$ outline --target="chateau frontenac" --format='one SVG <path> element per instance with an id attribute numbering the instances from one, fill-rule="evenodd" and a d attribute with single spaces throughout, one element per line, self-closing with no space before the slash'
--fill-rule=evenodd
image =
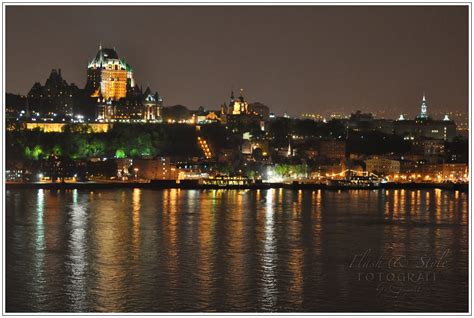
<path id="1" fill-rule="evenodd" d="M 70 119 L 78 116 L 85 117 L 90 121 L 105 122 L 162 122 L 161 109 L 163 105 L 163 98 L 157 91 L 153 91 L 148 87 L 144 89 L 136 84 L 132 67 L 126 62 L 124 58 L 120 58 L 115 48 L 105 48 L 100 45 L 97 53 L 87 66 L 87 81 L 85 86 L 82 90 L 73 83 L 69 84 L 62 78 L 61 69 L 53 69 L 44 86 L 36 82 L 27 95 L 27 109 L 26 116 L 31 117 L 40 113 L 42 118 L 49 116 L 54 117 L 54 121 L 70 121 Z"/>

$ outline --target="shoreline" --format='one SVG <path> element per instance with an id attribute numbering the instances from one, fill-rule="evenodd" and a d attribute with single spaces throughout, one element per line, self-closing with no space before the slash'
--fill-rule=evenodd
<path id="1" fill-rule="evenodd" d="M 435 189 L 459 191 L 463 191 L 467 192 L 469 188 L 469 183 L 462 184 L 458 183 L 388 183 L 377 186 L 354 187 L 348 186 L 329 186 L 325 184 L 314 184 L 294 183 L 290 184 L 284 183 L 260 183 L 244 185 L 228 185 L 224 186 L 212 185 L 204 185 L 196 183 L 177 183 L 173 180 L 156 180 L 149 182 L 86 182 L 64 183 L 5 183 L 6 189 L 49 189 L 53 190 L 82 189 L 88 189 L 92 190 L 97 189 L 134 188 L 153 189 L 157 190 L 172 189 L 203 190 L 209 189 L 212 190 L 222 189 L 220 190 L 259 190 L 274 189 L 309 190 L 378 190 L 401 189 L 409 190 L 418 189 Z"/>

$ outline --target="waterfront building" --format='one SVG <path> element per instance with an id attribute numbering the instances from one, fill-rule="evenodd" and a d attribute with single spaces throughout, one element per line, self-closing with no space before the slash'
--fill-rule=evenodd
<path id="1" fill-rule="evenodd" d="M 252 182 L 247 177 L 241 176 L 229 176 L 218 175 L 214 176 L 209 176 L 209 178 L 205 178 L 201 180 L 202 185 L 223 186 L 247 186 Z"/>
<path id="2" fill-rule="evenodd" d="M 462 180 L 467 181 L 468 175 L 468 165 L 464 163 L 443 163 L 442 168 L 442 176 L 444 180 Z"/>
<path id="3" fill-rule="evenodd" d="M 67 157 L 61 157 L 54 155 L 50 155 L 48 159 L 41 162 L 41 170 L 42 174 L 41 178 L 46 178 L 54 182 L 61 182 L 67 179 L 71 179 L 75 177 L 76 171 L 76 166 L 75 162 L 71 159 Z"/>
<path id="4" fill-rule="evenodd" d="M 151 159 L 133 159 L 132 170 L 130 173 L 137 176 L 138 178 L 152 180 L 176 180 L 178 177 L 178 173 L 175 165 L 171 163 L 170 157 L 158 157 Z"/>
<path id="5" fill-rule="evenodd" d="M 466 163 L 442 163 L 440 164 L 427 164 L 422 166 L 418 173 L 422 179 L 423 178 L 427 180 L 438 181 L 467 181 L 468 175 L 468 167 Z"/>
<path id="6" fill-rule="evenodd" d="M 423 160 L 412 160 L 402 159 L 404 160 L 400 160 L 400 172 L 399 170 L 400 175 L 408 175 L 421 173 L 419 172 L 422 171 L 423 167 L 427 163 Z"/>
<path id="7" fill-rule="evenodd" d="M 24 174 L 22 169 L 9 169 L 5 171 L 5 181 L 8 182 L 19 182 L 23 181 L 24 177 Z"/>
<path id="8" fill-rule="evenodd" d="M 370 158 L 365 161 L 366 167 L 366 171 L 369 172 L 381 175 L 389 175 L 398 174 L 400 171 L 400 161 L 377 156 L 375 156 Z"/>

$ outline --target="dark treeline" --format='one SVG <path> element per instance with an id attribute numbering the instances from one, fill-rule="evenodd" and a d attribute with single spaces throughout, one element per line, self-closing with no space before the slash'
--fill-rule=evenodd
<path id="1" fill-rule="evenodd" d="M 50 155 L 62 156 L 74 159 L 85 159 L 95 157 L 119 158 L 130 157 L 178 156 L 189 157 L 202 155 L 197 143 L 197 136 L 200 135 L 206 139 L 215 155 L 222 148 L 239 149 L 242 141 L 242 131 L 248 131 L 255 137 L 266 135 L 270 142 L 271 147 L 286 147 L 293 134 L 303 138 L 298 141 L 298 148 L 305 149 L 316 148 L 320 139 L 333 139 L 346 140 L 346 152 L 363 155 L 394 154 L 404 154 L 411 150 L 411 143 L 400 136 L 373 131 L 363 132 L 348 131 L 341 122 L 334 120 L 327 123 L 316 122 L 309 120 L 300 120 L 281 118 L 267 122 L 266 132 L 261 131 L 258 123 L 250 123 L 248 127 L 239 127 L 238 132 L 232 127 L 227 127 L 218 123 L 203 125 L 198 127 L 186 124 L 114 124 L 113 128 L 107 133 L 87 133 L 87 126 L 80 129 L 73 126 L 66 126 L 65 131 L 61 133 L 45 133 L 38 130 L 6 131 L 6 153 L 8 162 L 20 160 L 36 160 L 46 158 Z M 450 143 L 446 143 L 446 153 L 458 154 L 457 160 L 468 161 L 467 141 L 457 139 Z"/>
<path id="2" fill-rule="evenodd" d="M 137 157 L 162 155 L 167 156 L 192 156 L 200 153 L 196 143 L 197 133 L 194 126 L 186 125 L 164 125 L 142 124 L 138 125 L 120 124 L 115 124 L 108 133 L 87 133 L 67 128 L 61 133 L 45 133 L 38 130 L 7 131 L 6 136 L 6 145 L 7 161 L 13 160 L 31 159 L 35 160 L 45 158 L 52 154 L 59 156 L 65 156 L 75 159 L 98 157 Z"/>

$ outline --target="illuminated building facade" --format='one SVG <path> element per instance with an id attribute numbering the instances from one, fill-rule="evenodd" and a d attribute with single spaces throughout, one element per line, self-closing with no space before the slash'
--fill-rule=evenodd
<path id="1" fill-rule="evenodd" d="M 71 125 L 68 123 L 57 123 L 53 122 L 49 123 L 41 123 L 29 122 L 25 124 L 24 129 L 29 130 L 34 130 L 36 129 L 46 133 L 59 133 L 64 132 L 66 126 Z M 99 123 L 89 123 L 87 124 L 76 124 L 72 126 L 71 130 L 84 130 L 90 133 L 103 133 L 108 132 L 111 128 L 113 124 Z"/>
<path id="2" fill-rule="evenodd" d="M 102 122 L 162 122 L 162 106 L 163 100 L 158 92 L 152 93 L 149 87 L 143 93 L 139 88 L 135 88 L 128 91 L 127 96 L 117 101 L 110 100 L 100 95 L 97 100 L 97 121 Z"/>
<path id="3" fill-rule="evenodd" d="M 148 93 L 144 94 L 145 98 L 144 99 L 144 119 L 147 121 L 157 121 L 161 120 L 161 113 L 162 109 L 161 105 L 163 101 L 162 102 L 162 98 L 158 93 L 152 94 L 148 87 L 147 89 Z"/>
<path id="4" fill-rule="evenodd" d="M 175 165 L 171 163 L 169 157 L 159 157 L 152 159 L 133 159 L 133 172 L 137 174 L 138 177 L 149 180 L 176 180 L 178 177 L 178 172 Z"/>
<path id="5" fill-rule="evenodd" d="M 418 117 L 420 119 L 428 119 L 428 111 L 427 113 L 428 106 L 425 95 L 424 93 L 423 96 L 421 105 L 421 109 L 420 113 Z"/>
<path id="6" fill-rule="evenodd" d="M 149 87 L 144 91 L 136 85 L 132 69 L 130 65 L 126 63 L 124 59 L 119 57 L 115 49 L 105 48 L 99 45 L 99 49 L 95 57 L 88 65 L 86 90 L 91 98 L 95 99 L 97 107 L 96 120 L 100 122 L 161 122 L 161 110 L 163 102 L 163 98 L 157 92 L 153 93 Z"/>
<path id="7" fill-rule="evenodd" d="M 387 175 L 398 174 L 400 171 L 400 161 L 390 159 L 381 157 L 374 157 L 370 158 L 365 161 L 366 165 L 366 171 L 378 174 Z"/>
<path id="8" fill-rule="evenodd" d="M 126 71 L 121 70 L 109 69 L 104 69 L 102 73 L 101 92 L 103 97 L 107 99 L 118 100 L 122 98 L 126 97 L 126 91 L 127 75 Z"/>
<path id="9" fill-rule="evenodd" d="M 240 91 L 240 96 L 237 98 L 234 97 L 234 91 L 231 92 L 230 101 L 229 105 L 221 104 L 220 121 L 227 126 L 234 132 L 240 131 L 240 128 L 252 124 L 260 125 L 261 119 L 265 120 L 268 119 L 267 115 L 269 116 L 268 112 L 268 107 L 259 103 L 252 104 L 256 107 L 252 107 L 244 97 L 242 88 Z M 260 127 L 262 131 L 266 130 L 264 125 Z M 241 131 L 243 134 L 245 131 Z"/>
<path id="10" fill-rule="evenodd" d="M 240 90 L 240 95 L 236 100 L 234 97 L 234 92 L 232 91 L 231 93 L 229 109 L 230 114 L 235 115 L 239 115 L 248 114 L 248 106 L 249 106 L 243 95 L 243 89 Z"/>
<path id="11" fill-rule="evenodd" d="M 104 48 L 100 44 L 99 50 L 93 60 L 88 65 L 86 90 L 91 94 L 91 97 L 101 97 L 115 101 L 126 97 L 127 91 L 127 85 L 134 87 L 133 71 L 130 66 L 126 63 L 124 59 L 119 59 L 116 49 Z"/>

